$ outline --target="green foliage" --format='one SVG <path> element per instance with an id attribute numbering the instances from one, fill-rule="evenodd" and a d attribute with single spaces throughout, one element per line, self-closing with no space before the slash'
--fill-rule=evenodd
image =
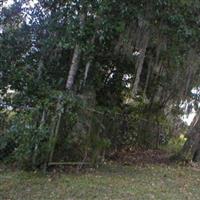
<path id="1" fill-rule="evenodd" d="M 122 1 L 116 0 L 88 1 L 57 1 L 43 0 L 39 1 L 32 7 L 25 5 L 26 0 L 16 1 L 11 7 L 3 9 L 0 18 L 2 29 L 0 37 L 0 105 L 4 111 L 11 106 L 14 114 L 10 120 L 6 112 L 0 113 L 0 152 L 3 158 L 9 155 L 21 165 L 29 167 L 36 167 L 48 162 L 49 154 L 53 153 L 53 159 L 60 161 L 92 161 L 95 165 L 104 157 L 105 151 L 131 146 L 141 146 L 147 148 L 157 148 L 162 141 L 159 137 L 165 138 L 164 144 L 172 136 L 171 132 L 175 124 L 168 118 L 179 119 L 181 114 L 179 106 L 184 100 L 199 102 L 199 94 L 192 94 L 191 89 L 199 87 L 199 40 L 199 13 L 200 3 L 196 1 L 177 0 L 136 1 Z M 70 69 L 75 64 L 79 65 L 75 71 L 73 87 L 71 91 L 66 90 L 66 84 Z M 132 95 L 132 89 L 138 70 L 138 63 L 143 63 L 136 95 Z M 144 31 L 150 32 L 143 62 L 141 54 L 143 50 Z M 73 61 L 74 49 L 78 45 L 80 49 L 79 60 Z M 12 89 L 13 93 L 8 95 L 8 89 Z"/>
<path id="2" fill-rule="evenodd" d="M 34 110 L 35 111 L 25 112 L 19 113 L 14 116 L 11 122 L 10 128 L 5 136 L 5 138 L 9 139 L 11 141 L 14 148 L 10 155 L 11 157 L 19 166 L 28 168 L 37 167 L 44 163 L 46 159 L 47 154 L 48 150 L 48 144 L 49 132 L 48 128 L 44 125 L 39 125 L 35 122 L 38 113 Z"/>
<path id="3" fill-rule="evenodd" d="M 187 139 L 186 138 L 182 133 L 181 135 L 171 138 L 168 143 L 166 147 L 165 145 L 165 150 L 167 147 L 168 151 L 172 154 L 176 154 L 179 153 L 185 143 Z"/>

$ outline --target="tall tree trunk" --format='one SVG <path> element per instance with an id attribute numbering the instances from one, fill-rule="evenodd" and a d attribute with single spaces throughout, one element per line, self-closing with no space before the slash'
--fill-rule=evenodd
<path id="1" fill-rule="evenodd" d="M 180 159 L 185 160 L 198 161 L 199 163 L 200 159 L 200 112 L 199 110 L 193 120 L 192 124 L 190 126 L 188 133 L 188 138 L 183 147 L 179 155 L 178 155 Z"/>
<path id="2" fill-rule="evenodd" d="M 49 158 L 48 162 L 52 162 L 53 158 L 53 156 L 57 140 L 58 135 L 60 128 L 61 120 L 64 108 L 64 102 L 62 101 L 63 97 L 62 93 L 58 98 L 57 104 L 56 107 L 56 115 L 52 122 L 53 126 L 52 127 L 52 132 L 50 140 L 51 149 L 50 151 Z M 76 75 L 78 70 L 80 58 L 81 56 L 81 50 L 79 45 L 77 43 L 75 46 L 71 64 L 66 83 L 65 89 L 68 90 L 72 90 L 72 88 L 74 84 Z M 85 13 L 82 13 L 80 16 L 80 30 L 82 30 L 84 25 L 85 17 Z"/>
<path id="3" fill-rule="evenodd" d="M 74 85 L 75 77 L 77 73 L 80 59 L 81 55 L 81 50 L 79 45 L 77 43 L 76 46 L 75 45 L 72 61 L 69 72 L 66 84 L 66 89 L 71 90 L 73 85 Z M 80 15 L 80 31 L 82 31 L 84 27 L 85 21 L 85 11 L 83 7 L 82 10 L 82 11 Z"/>
<path id="4" fill-rule="evenodd" d="M 187 75 L 185 76 L 187 76 L 186 80 L 186 84 L 184 93 L 184 97 L 187 96 L 187 95 L 189 91 L 190 85 L 192 78 L 192 67 L 190 64 L 187 69 Z"/>
<path id="5" fill-rule="evenodd" d="M 148 30 L 145 29 L 147 28 L 143 28 L 143 29 L 140 33 L 140 35 L 143 31 L 143 37 L 142 39 L 136 47 L 139 51 L 140 55 L 139 53 L 137 60 L 136 61 L 136 75 L 135 80 L 133 85 L 132 94 L 134 97 L 137 93 L 138 91 L 139 81 L 140 83 L 140 78 L 142 71 L 145 57 L 146 51 L 148 44 L 149 38 L 149 34 Z M 139 38 L 140 40 L 140 37 Z"/>
<path id="6" fill-rule="evenodd" d="M 90 55 L 87 63 L 86 63 L 84 75 L 83 84 L 83 88 L 85 85 L 88 77 L 88 73 L 90 69 L 93 58 L 93 57 L 94 56 Z M 95 41 L 95 35 L 94 35 L 91 41 L 91 45 L 94 45 Z"/>
<path id="7" fill-rule="evenodd" d="M 194 76 L 197 72 L 199 68 L 199 64 L 200 60 L 199 59 L 199 55 L 193 50 L 195 49 L 191 49 L 191 51 L 190 49 L 186 60 L 185 67 L 187 67 L 187 68 L 184 81 L 182 84 L 185 84 L 185 89 L 183 86 L 182 89 L 183 87 L 182 95 L 180 95 L 184 98 L 186 97 L 188 93 L 191 89 L 191 85 L 193 82 L 193 78 Z"/>
<path id="8" fill-rule="evenodd" d="M 89 60 L 86 65 L 85 70 L 83 84 L 84 87 L 85 85 L 87 80 L 88 74 L 91 64 L 91 60 Z"/>
<path id="9" fill-rule="evenodd" d="M 75 47 L 73 56 L 72 60 L 72 64 L 71 64 L 67 80 L 66 85 L 66 89 L 71 90 L 74 83 L 76 74 L 77 74 L 78 66 L 79 64 L 81 51 L 79 46 L 78 43 Z"/>
<path id="10" fill-rule="evenodd" d="M 144 90 L 143 93 L 143 97 L 147 98 L 146 97 L 146 94 L 149 84 L 152 71 L 152 64 L 153 64 L 151 59 L 148 65 L 148 70 L 146 79 L 145 84 Z"/>

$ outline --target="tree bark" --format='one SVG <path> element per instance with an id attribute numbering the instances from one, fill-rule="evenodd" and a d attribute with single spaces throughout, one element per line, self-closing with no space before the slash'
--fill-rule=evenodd
<path id="1" fill-rule="evenodd" d="M 147 98 L 146 97 L 146 94 L 149 84 L 152 71 L 152 62 L 151 59 L 148 65 L 148 69 L 147 76 L 146 78 L 145 85 L 143 93 L 143 97 Z"/>
<path id="2" fill-rule="evenodd" d="M 183 147 L 181 151 L 178 156 L 181 160 L 193 161 L 198 162 L 200 161 L 200 112 L 199 110 L 193 120 L 192 124 L 190 126 L 188 133 L 188 138 Z"/>
<path id="3" fill-rule="evenodd" d="M 91 64 L 91 60 L 87 62 L 85 69 L 84 78 L 83 82 L 83 86 L 85 86 L 87 80 L 88 74 Z"/>
<path id="4" fill-rule="evenodd" d="M 139 81 L 140 83 L 140 78 L 142 71 L 145 57 L 146 51 L 148 44 L 149 38 L 149 34 L 148 30 L 145 30 L 141 43 L 142 44 L 138 44 L 139 49 L 139 53 L 140 53 L 138 56 L 136 63 L 136 75 L 135 80 L 133 86 L 132 93 L 134 97 L 137 93 L 138 91 Z"/>
<path id="5" fill-rule="evenodd" d="M 83 82 L 83 86 L 87 85 L 86 84 L 87 79 L 88 77 L 88 73 L 90 69 L 93 58 L 93 57 L 94 56 L 90 55 L 87 63 L 85 67 L 84 77 Z M 91 45 L 94 45 L 95 39 L 95 35 L 94 35 L 91 41 Z"/>
<path id="6" fill-rule="evenodd" d="M 73 85 L 74 85 L 75 77 L 77 73 L 80 59 L 81 55 L 81 50 L 79 45 L 77 44 L 76 43 L 74 50 L 72 61 L 69 72 L 66 84 L 66 88 L 67 90 L 71 90 Z M 80 31 L 82 31 L 84 27 L 85 21 L 85 11 L 86 10 L 82 9 L 82 13 L 80 15 Z"/>
<path id="7" fill-rule="evenodd" d="M 80 59 L 81 51 L 78 44 L 77 46 L 76 44 L 74 51 L 74 52 L 72 60 L 72 64 L 71 64 L 67 80 L 66 85 L 66 89 L 71 90 L 74 83 L 76 74 L 77 74 L 78 67 Z"/>

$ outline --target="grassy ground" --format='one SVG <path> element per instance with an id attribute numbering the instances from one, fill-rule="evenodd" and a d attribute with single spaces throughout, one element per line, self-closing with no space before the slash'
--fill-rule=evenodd
<path id="1" fill-rule="evenodd" d="M 38 173 L 18 171 L 1 170 L 0 175 L 0 200 L 65 200 L 80 199 L 85 200 L 94 199 L 105 200 L 103 199 L 143 200 L 141 199 L 148 200 L 154 199 L 159 200 L 200 200 L 200 191 L 199 187 L 200 183 L 200 172 L 196 169 L 189 167 L 158 165 L 149 165 L 145 167 L 110 165 L 101 168 L 95 171 L 88 172 L 83 174 L 74 174 L 60 173 L 44 175 Z"/>

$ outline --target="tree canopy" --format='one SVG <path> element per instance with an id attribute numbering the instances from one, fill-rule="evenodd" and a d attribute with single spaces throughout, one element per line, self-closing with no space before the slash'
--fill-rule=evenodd
<path id="1" fill-rule="evenodd" d="M 165 138 L 166 143 L 179 123 L 182 131 L 188 127 L 179 121 L 184 109 L 181 105 L 187 105 L 188 113 L 192 108 L 199 110 L 200 72 L 200 45 L 200 2 L 196 0 L 151 0 L 147 1 L 91 0 L 70 0 L 66 1 L 46 0 L 33 1 L 31 5 L 29 0 L 15 0 L 11 6 L 2 6 L 0 18 L 1 29 L 0 36 L 0 72 L 1 118 L 0 136 L 4 142 L 0 143 L 0 152 L 4 152 L 3 157 L 12 156 L 21 164 L 32 166 L 47 165 L 55 160 L 62 161 L 89 161 L 97 163 L 112 150 L 129 146 L 141 146 L 147 148 L 156 148 L 161 142 L 161 135 Z"/>

